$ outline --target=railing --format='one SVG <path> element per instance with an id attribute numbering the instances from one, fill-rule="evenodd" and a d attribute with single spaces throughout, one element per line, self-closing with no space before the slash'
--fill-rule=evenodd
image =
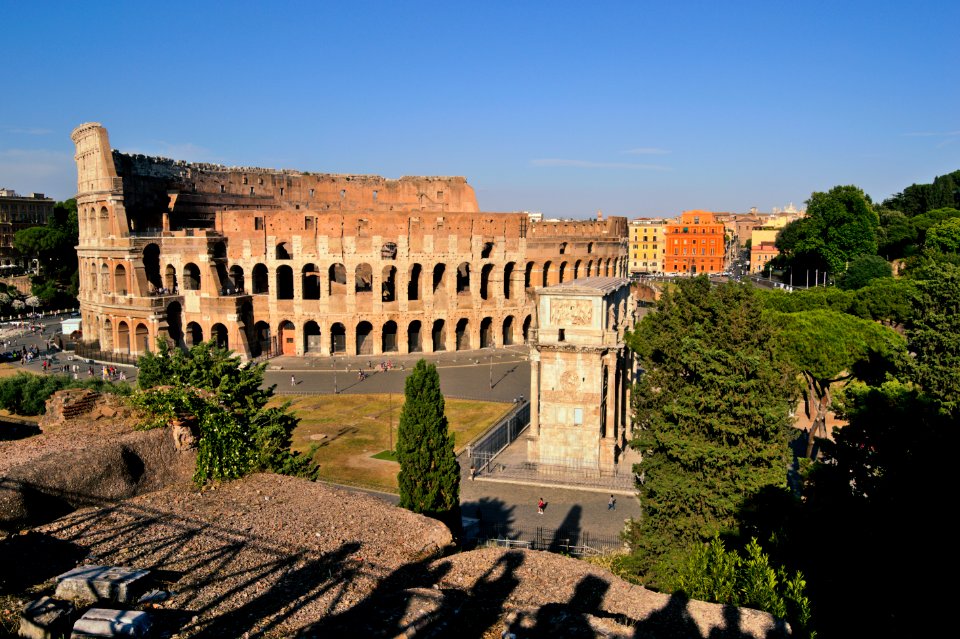
<path id="1" fill-rule="evenodd" d="M 469 446 L 471 463 L 475 470 L 480 473 L 487 472 L 493 459 L 508 446 L 515 441 L 530 423 L 530 401 L 522 401 L 519 405 L 499 422 L 488 430 Z"/>
<path id="2" fill-rule="evenodd" d="M 559 528 L 555 529 L 540 527 L 527 529 L 499 524 L 486 525 L 481 521 L 464 518 L 464 537 L 473 545 L 480 546 L 484 545 L 502 547 L 541 550 L 575 556 L 595 556 L 625 550 L 625 543 L 616 535 L 596 535 L 577 528 Z"/>
<path id="3" fill-rule="evenodd" d="M 95 346 L 81 343 L 74 344 L 74 357 L 89 360 L 109 362 L 123 365 L 136 366 L 138 357 L 134 355 L 109 351 L 104 351 Z"/>

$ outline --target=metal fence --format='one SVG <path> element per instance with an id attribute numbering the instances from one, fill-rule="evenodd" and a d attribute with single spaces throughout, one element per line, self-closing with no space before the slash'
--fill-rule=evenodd
<path id="1" fill-rule="evenodd" d="M 550 528 L 538 527 L 531 529 L 519 528 L 501 524 L 485 525 L 480 521 L 464 518 L 464 538 L 473 546 L 490 546 L 548 551 L 580 557 L 606 554 L 623 550 L 625 545 L 618 535 L 596 535 L 577 528 Z"/>
<path id="2" fill-rule="evenodd" d="M 471 463 L 478 473 L 484 473 L 489 469 L 494 458 L 515 440 L 526 428 L 530 422 L 530 401 L 523 401 L 512 411 L 469 446 L 470 451 Z"/>
<path id="3" fill-rule="evenodd" d="M 522 483 L 539 483 L 601 488 L 621 492 L 634 490 L 636 479 L 630 463 L 622 463 L 610 469 L 602 469 L 596 462 L 586 463 L 576 458 L 560 459 L 545 459 L 536 462 L 502 463 L 495 461 L 486 464 L 477 475 L 495 479 L 516 481 Z"/>
<path id="4" fill-rule="evenodd" d="M 91 345 L 78 342 L 73 345 L 74 350 L 73 353 L 74 357 L 86 360 L 100 361 L 123 365 L 136 366 L 138 357 L 134 355 L 109 351 L 103 351 Z"/>

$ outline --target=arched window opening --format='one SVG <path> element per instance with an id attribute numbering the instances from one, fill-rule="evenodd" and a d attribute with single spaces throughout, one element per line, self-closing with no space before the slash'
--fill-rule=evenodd
<path id="1" fill-rule="evenodd" d="M 114 348 L 113 333 L 113 326 L 111 321 L 109 318 L 104 320 L 101 330 L 101 335 L 100 339 L 101 349 L 106 352 L 112 352 Z"/>
<path id="2" fill-rule="evenodd" d="M 370 322 L 362 321 L 358 323 L 356 330 L 356 355 L 371 355 L 373 352 L 373 345 L 371 337 L 373 328 Z"/>
<path id="3" fill-rule="evenodd" d="M 573 279 L 575 280 L 580 278 L 582 274 L 582 264 L 581 260 L 577 260 L 574 264 L 573 271 Z"/>
<path id="4" fill-rule="evenodd" d="M 503 287 L 503 291 L 504 299 L 512 299 L 513 293 L 513 286 L 512 281 L 516 263 L 510 262 L 504 266 Z"/>
<path id="5" fill-rule="evenodd" d="M 445 320 L 439 319 L 434 321 L 432 328 L 431 335 L 433 346 L 433 352 L 446 351 L 446 343 Z"/>
<path id="6" fill-rule="evenodd" d="M 355 268 L 355 292 L 359 294 L 371 293 L 373 289 L 372 267 L 368 264 L 362 263 Z"/>
<path id="7" fill-rule="evenodd" d="M 568 266 L 566 262 L 561 262 L 559 269 L 559 274 L 558 283 L 562 283 L 566 280 L 568 273 Z"/>
<path id="8" fill-rule="evenodd" d="M 277 299 L 283 300 L 294 299 L 293 271 L 289 265 L 282 265 L 277 268 L 276 274 L 277 282 Z"/>
<path id="9" fill-rule="evenodd" d="M 123 264 L 119 264 L 115 267 L 114 274 L 114 292 L 118 295 L 127 295 L 127 283 L 126 270 Z"/>
<path id="10" fill-rule="evenodd" d="M 512 316 L 508 316 L 503 320 L 502 334 L 502 338 L 501 342 L 503 346 L 508 346 L 514 344 L 514 337 L 513 333 L 514 327 L 514 320 Z"/>
<path id="11" fill-rule="evenodd" d="M 458 265 L 456 276 L 456 294 L 470 294 L 470 267 L 469 263 L 465 262 Z"/>
<path id="12" fill-rule="evenodd" d="M 135 348 L 138 354 L 150 352 L 150 337 L 148 327 L 144 324 L 141 323 L 137 325 L 135 332 Z"/>
<path id="13" fill-rule="evenodd" d="M 422 323 L 418 320 L 414 320 L 408 325 L 407 332 L 407 347 L 408 352 L 413 353 L 422 352 L 423 348 L 422 343 Z"/>
<path id="14" fill-rule="evenodd" d="M 201 326 L 195 322 L 191 322 L 186 325 L 185 340 L 187 348 L 191 348 L 203 342 L 203 332 Z"/>
<path id="15" fill-rule="evenodd" d="M 488 259 L 491 257 L 494 244 L 493 242 L 485 242 L 481 251 L 481 259 Z"/>
<path id="16" fill-rule="evenodd" d="M 119 321 L 117 328 L 117 340 L 115 352 L 126 354 L 130 354 L 130 330 L 128 324 L 124 321 Z"/>
<path id="17" fill-rule="evenodd" d="M 381 248 L 381 259 L 387 259 L 392 260 L 396 259 L 397 253 L 397 245 L 392 242 L 386 242 Z"/>
<path id="18" fill-rule="evenodd" d="M 328 294 L 332 296 L 335 295 L 346 295 L 346 267 L 342 264 L 338 263 L 330 266 L 328 272 L 328 283 L 329 289 Z"/>
<path id="19" fill-rule="evenodd" d="M 480 348 L 495 348 L 495 344 L 493 326 L 493 321 L 491 317 L 486 317 L 481 320 L 480 331 Z"/>
<path id="20" fill-rule="evenodd" d="M 286 242 L 282 242 L 276 245 L 275 254 L 276 259 L 281 260 L 288 260 L 292 259 L 292 255 L 289 250 Z"/>
<path id="21" fill-rule="evenodd" d="M 227 260 L 227 252 L 226 243 L 222 241 L 217 241 L 219 242 L 214 243 L 212 249 L 212 256 L 214 260 Z"/>
<path id="22" fill-rule="evenodd" d="M 532 283 L 533 279 L 532 278 L 535 264 L 532 262 L 528 262 L 525 268 L 524 277 L 524 287 L 529 288 L 533 285 Z"/>
<path id="23" fill-rule="evenodd" d="M 561 242 L 559 246 L 559 254 L 562 255 L 566 254 L 568 244 L 566 243 L 568 242 Z"/>
<path id="24" fill-rule="evenodd" d="M 485 264 L 482 268 L 481 272 L 480 293 L 481 299 L 485 300 L 489 299 L 490 293 L 490 285 L 491 277 L 494 267 L 492 264 Z"/>
<path id="25" fill-rule="evenodd" d="M 397 324 L 393 320 L 386 322 L 383 326 L 381 340 L 382 341 L 381 348 L 383 353 L 399 351 L 397 339 Z"/>
<path id="26" fill-rule="evenodd" d="M 305 265 L 302 269 L 302 298 L 306 300 L 316 300 L 320 299 L 320 271 L 316 268 L 314 264 L 310 263 Z"/>
<path id="27" fill-rule="evenodd" d="M 528 343 L 530 338 L 531 315 L 528 315 L 524 320 L 522 326 L 522 335 L 524 343 Z"/>
<path id="28" fill-rule="evenodd" d="M 433 268 L 432 292 L 435 296 L 439 293 L 445 292 L 445 264 L 438 264 Z"/>
<path id="29" fill-rule="evenodd" d="M 229 277 L 228 292 L 231 294 L 243 294 L 245 282 L 244 281 L 244 273 L 243 268 L 237 265 L 233 265 L 229 271 Z"/>
<path id="30" fill-rule="evenodd" d="M 542 283 L 541 285 L 545 287 L 550 285 L 550 274 L 552 263 L 548 261 L 544 263 L 542 275 Z"/>
<path id="31" fill-rule="evenodd" d="M 110 271 L 109 267 L 105 264 L 101 264 L 100 271 L 100 287 L 102 292 L 106 293 L 112 291 L 111 286 Z"/>
<path id="32" fill-rule="evenodd" d="M 396 301 L 396 268 L 392 266 L 386 266 L 382 272 L 381 293 L 383 302 L 387 303 Z"/>
<path id="33" fill-rule="evenodd" d="M 154 243 L 150 243 L 142 250 L 142 258 L 144 266 L 144 274 L 150 286 L 155 290 L 162 288 L 163 284 L 160 273 L 160 259 L 159 261 L 160 250 L 158 245 Z"/>
<path id="34" fill-rule="evenodd" d="M 422 267 L 420 264 L 416 263 L 410 267 L 407 295 L 407 299 L 411 301 L 420 300 L 421 298 L 421 289 Z"/>
<path id="35" fill-rule="evenodd" d="M 470 348 L 469 322 L 467 318 L 461 318 L 456 325 L 455 333 L 456 351 L 469 350 Z"/>
<path id="36" fill-rule="evenodd" d="M 179 285 L 176 268 L 172 265 L 167 265 L 165 270 L 164 285 L 167 294 L 179 294 Z"/>
<path id="37" fill-rule="evenodd" d="M 180 302 L 174 301 L 167 305 L 166 311 L 167 331 L 169 338 L 175 347 L 181 348 L 185 347 L 182 321 L 182 308 Z"/>
<path id="38" fill-rule="evenodd" d="M 278 333 L 281 354 L 285 356 L 292 356 L 296 355 L 296 329 L 294 323 L 288 320 L 285 320 L 280 323 Z"/>
<path id="39" fill-rule="evenodd" d="M 252 273 L 252 294 L 268 294 L 269 290 L 269 280 L 267 267 L 263 263 L 259 263 L 254 266 Z"/>
<path id="40" fill-rule="evenodd" d="M 212 330 L 211 328 L 212 337 L 215 341 L 216 345 L 221 348 L 229 348 L 228 332 L 226 326 L 220 323 L 218 323 L 213 325 Z"/>
<path id="41" fill-rule="evenodd" d="M 316 354 L 322 352 L 322 338 L 319 326 L 316 321 L 307 321 L 304 326 L 304 352 L 308 354 Z"/>
<path id="42" fill-rule="evenodd" d="M 341 323 L 334 323 L 331 327 L 331 353 L 333 354 L 346 353 L 346 331 L 345 326 Z"/>
<path id="43" fill-rule="evenodd" d="M 268 323 L 263 321 L 259 321 L 254 326 L 256 350 L 256 356 L 264 354 L 273 354 L 275 350 L 272 343 L 272 332 Z"/>

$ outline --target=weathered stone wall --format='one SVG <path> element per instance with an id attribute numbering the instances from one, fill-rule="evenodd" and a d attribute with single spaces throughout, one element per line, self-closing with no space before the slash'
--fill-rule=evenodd
<path id="1" fill-rule="evenodd" d="M 473 190 L 462 177 L 405 177 L 398 179 L 203 165 L 111 152 L 108 158 L 100 157 L 109 146 L 105 128 L 83 124 L 73 135 L 78 149 L 80 236 L 80 296 L 85 342 L 98 341 L 102 350 L 135 354 L 151 349 L 158 335 L 185 346 L 214 337 L 246 358 L 269 352 L 304 355 L 408 353 L 485 348 L 525 342 L 534 318 L 529 300 L 532 288 L 591 275 L 623 275 L 626 267 L 626 219 L 620 218 L 582 222 L 531 222 L 525 213 L 480 213 Z"/>

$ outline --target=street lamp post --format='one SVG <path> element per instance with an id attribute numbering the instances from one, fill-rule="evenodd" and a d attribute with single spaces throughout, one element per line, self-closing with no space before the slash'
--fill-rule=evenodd
<path id="1" fill-rule="evenodd" d="M 491 339 L 491 349 L 489 363 L 490 361 L 489 372 L 489 389 L 492 390 L 493 386 L 492 363 L 494 353 L 495 349 L 495 341 Z"/>

